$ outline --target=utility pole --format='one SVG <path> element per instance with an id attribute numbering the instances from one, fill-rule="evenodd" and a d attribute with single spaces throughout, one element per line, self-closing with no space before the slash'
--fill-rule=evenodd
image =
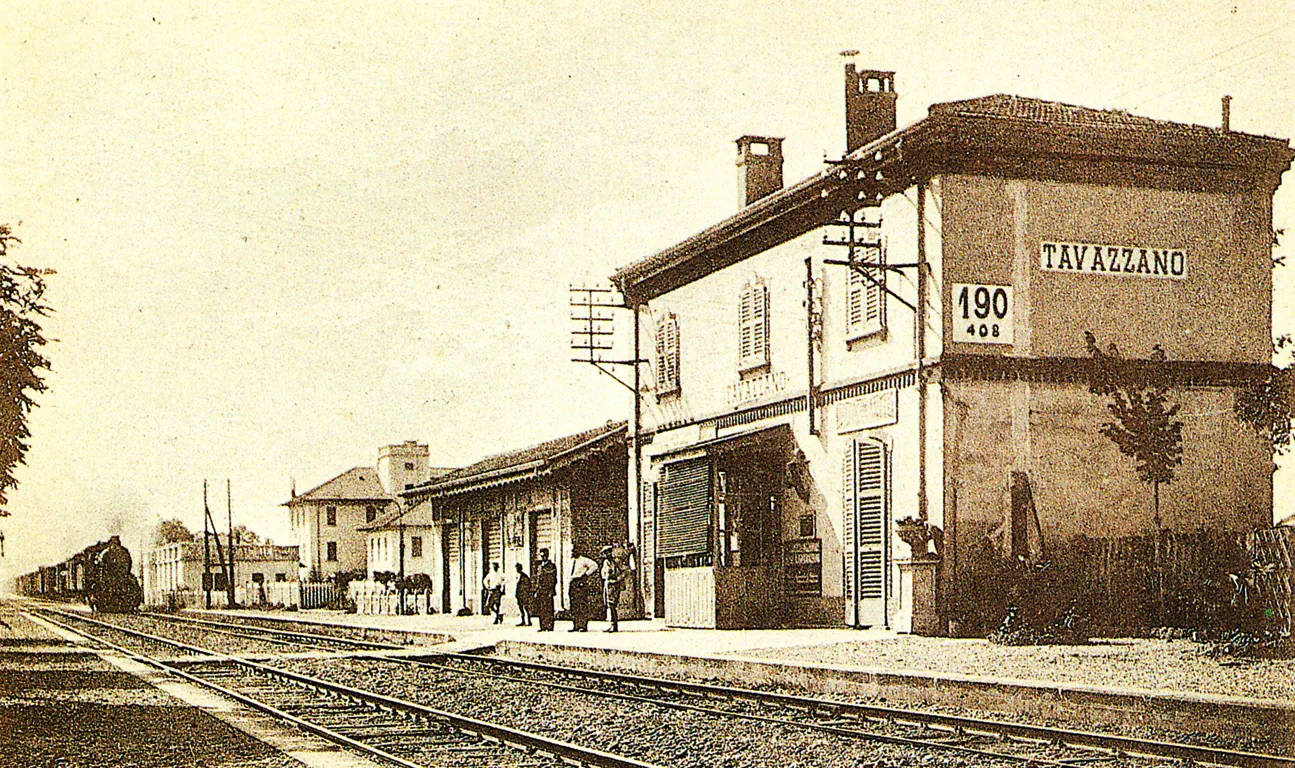
<path id="1" fill-rule="evenodd" d="M 398 518 L 399 552 L 399 577 L 398 586 L 399 604 L 398 615 L 404 615 L 405 611 L 405 531 L 404 510 L 402 509 Z"/>
<path id="2" fill-rule="evenodd" d="M 211 595 L 212 587 L 210 571 L 210 528 L 209 524 L 210 514 L 208 510 L 207 482 L 204 478 L 203 489 L 204 515 L 204 568 L 202 582 L 205 595 L 205 609 L 211 610 Z"/>
<path id="3" fill-rule="evenodd" d="M 236 600 L 234 576 L 234 552 L 235 546 L 232 522 L 232 499 L 231 482 L 227 478 L 227 512 L 228 534 L 228 571 L 227 582 L 228 608 L 236 608 Z"/>
<path id="4" fill-rule="evenodd" d="M 640 306 L 629 303 L 611 288 L 570 286 L 569 291 L 572 323 L 571 349 L 581 355 L 572 358 L 573 362 L 588 363 L 633 393 L 634 401 L 633 427 L 629 437 L 632 447 L 632 485 L 626 490 L 633 498 L 632 507 L 628 497 L 626 506 L 634 511 L 636 520 L 627 520 L 627 535 L 634 539 L 641 557 L 642 548 L 641 535 L 642 514 L 641 505 L 641 444 L 640 440 L 642 401 L 640 364 L 647 361 L 641 358 L 640 343 Z M 629 359 L 614 359 L 606 356 L 614 347 L 614 326 L 611 311 L 615 309 L 629 310 L 633 317 L 633 356 Z M 605 366 L 627 366 L 633 367 L 632 383 L 626 381 Z M 641 592 L 641 584 L 636 584 L 635 588 Z"/>

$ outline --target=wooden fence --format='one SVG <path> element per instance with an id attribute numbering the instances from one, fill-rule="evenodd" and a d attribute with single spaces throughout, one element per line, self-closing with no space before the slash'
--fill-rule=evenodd
<path id="1" fill-rule="evenodd" d="M 1292 586 L 1295 580 L 1295 527 L 1278 526 L 1273 528 L 1258 530 L 1249 535 L 1247 544 L 1251 555 L 1254 594 L 1250 598 L 1260 600 L 1260 606 L 1273 627 L 1289 637 L 1295 627 L 1292 615 L 1295 608 Z"/>

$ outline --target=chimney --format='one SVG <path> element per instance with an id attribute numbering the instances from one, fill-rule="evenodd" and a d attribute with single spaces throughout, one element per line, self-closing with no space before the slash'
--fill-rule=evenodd
<path id="1" fill-rule="evenodd" d="M 736 163 L 739 171 L 738 195 L 740 209 L 783 188 L 783 158 L 781 150 L 782 138 L 776 138 L 747 135 L 736 140 L 738 155 Z"/>
<path id="2" fill-rule="evenodd" d="M 845 90 L 847 154 L 897 129 L 896 111 L 895 72 L 871 70 L 857 71 L 853 60 L 845 63 Z M 857 51 L 846 51 L 841 54 L 847 57 L 853 56 Z"/>
<path id="3" fill-rule="evenodd" d="M 1222 109 L 1221 128 L 1223 132 L 1230 132 L 1230 107 L 1232 98 L 1229 94 L 1222 97 Z"/>

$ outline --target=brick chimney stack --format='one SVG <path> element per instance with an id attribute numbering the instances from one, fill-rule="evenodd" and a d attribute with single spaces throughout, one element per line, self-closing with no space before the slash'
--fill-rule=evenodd
<path id="1" fill-rule="evenodd" d="M 736 140 L 738 150 L 737 165 L 739 173 L 738 192 L 740 209 L 783 188 L 783 156 L 781 150 L 782 138 L 747 135 Z"/>
<path id="2" fill-rule="evenodd" d="M 870 70 L 857 70 L 853 61 L 845 63 L 845 97 L 847 140 L 847 154 L 897 129 L 896 110 L 895 73 L 890 71 Z M 843 56 L 851 56 L 857 52 L 846 51 Z"/>

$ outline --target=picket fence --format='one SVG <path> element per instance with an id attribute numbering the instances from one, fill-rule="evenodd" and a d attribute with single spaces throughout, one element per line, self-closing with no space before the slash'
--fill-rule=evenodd
<path id="1" fill-rule="evenodd" d="M 425 615 L 437 612 L 433 606 L 433 593 L 429 590 L 406 590 L 405 595 L 405 611 L 399 611 L 400 594 L 398 590 L 382 583 L 371 581 L 354 581 L 349 584 L 349 597 L 355 603 L 357 613 L 368 615 L 392 615 L 411 614 Z"/>

